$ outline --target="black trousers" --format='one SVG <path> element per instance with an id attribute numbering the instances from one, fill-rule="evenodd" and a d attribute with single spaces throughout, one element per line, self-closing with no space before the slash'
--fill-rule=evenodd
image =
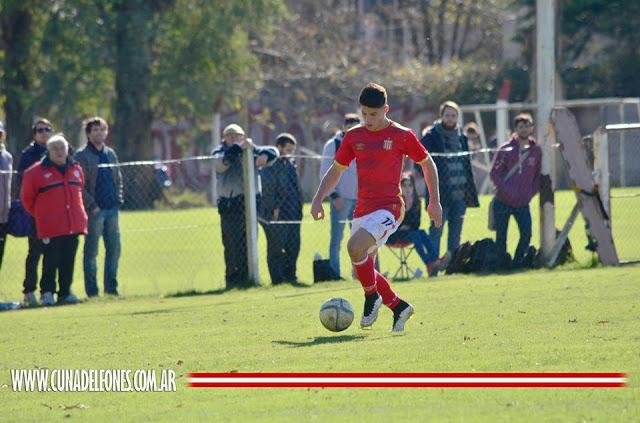
<path id="1" fill-rule="evenodd" d="M 56 286 L 56 273 L 58 278 L 58 298 L 63 298 L 69 295 L 74 271 L 75 258 L 79 242 L 77 234 L 51 238 L 47 241 L 42 241 L 43 259 L 43 268 L 42 277 L 40 283 L 41 293 L 48 292 L 54 293 Z"/>
<path id="2" fill-rule="evenodd" d="M 28 253 L 25 262 L 25 278 L 23 284 L 23 293 L 26 294 L 35 291 L 37 287 L 38 275 L 38 267 L 41 255 L 42 255 L 42 242 L 34 235 L 28 236 Z"/>
<path id="3" fill-rule="evenodd" d="M 264 229 L 267 241 L 267 262 L 272 284 L 279 284 L 283 282 L 297 282 L 296 271 L 297 261 L 300 250 L 300 224 L 262 224 Z"/>
<path id="4" fill-rule="evenodd" d="M 227 288 L 246 286 L 249 284 L 248 277 L 248 269 L 246 239 L 245 218 L 244 201 L 242 196 L 230 198 L 218 198 L 218 210 L 221 220 L 221 231 L 224 250 L 225 268 L 225 280 Z"/>
<path id="5" fill-rule="evenodd" d="M 0 223 L 0 271 L 2 267 L 2 265 L 4 252 L 5 248 L 5 244 L 7 237 L 8 227 L 8 223 Z"/>

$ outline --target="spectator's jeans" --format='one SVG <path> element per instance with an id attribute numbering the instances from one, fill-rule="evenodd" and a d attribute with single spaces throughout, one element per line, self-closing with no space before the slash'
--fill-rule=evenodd
<path id="1" fill-rule="evenodd" d="M 406 236 L 413 244 L 417 253 L 421 258 L 425 265 L 435 261 L 438 257 L 438 253 L 435 249 L 433 244 L 430 238 L 427 234 L 425 230 L 421 229 L 406 232 Z"/>
<path id="2" fill-rule="evenodd" d="M 0 223 L 0 271 L 2 267 L 3 258 L 5 247 L 5 243 L 7 238 L 8 224 L 9 223 Z"/>
<path id="3" fill-rule="evenodd" d="M 509 219 L 512 214 L 515 219 L 520 233 L 520 237 L 513 259 L 513 267 L 517 267 L 521 266 L 525 255 L 528 249 L 532 233 L 532 222 L 529 205 L 521 207 L 511 207 L 501 202 L 496 199 L 494 203 L 494 215 L 496 231 L 496 245 L 499 251 L 506 254 L 506 246 Z"/>
<path id="4" fill-rule="evenodd" d="M 58 295 L 59 300 L 63 299 L 70 294 L 70 288 L 73 278 L 75 259 L 78 246 L 78 234 L 50 238 L 42 243 L 43 259 L 43 266 L 42 277 L 40 283 L 41 293 L 49 292 L 54 293 L 56 286 L 56 273 L 58 277 L 58 284 L 59 288 Z"/>
<path id="5" fill-rule="evenodd" d="M 23 284 L 23 293 L 25 294 L 33 292 L 36 290 L 38 281 L 38 266 L 42 252 L 42 242 L 34 235 L 28 236 L 28 253 L 25 262 L 25 278 Z"/>
<path id="6" fill-rule="evenodd" d="M 460 241 L 464 218 L 466 210 L 466 204 L 464 200 L 458 200 L 460 201 L 455 201 L 443 208 L 442 225 L 440 228 L 435 227 L 432 221 L 429 231 L 429 235 L 433 243 L 436 254 L 439 254 L 440 250 L 440 241 L 442 234 L 445 221 L 448 222 L 448 236 L 447 251 L 453 253 L 460 244 Z"/>
<path id="7" fill-rule="evenodd" d="M 264 223 L 263 226 L 267 241 L 267 262 L 272 284 L 276 285 L 285 282 L 297 282 L 296 270 L 297 268 L 297 261 L 300 249 L 300 224 L 274 224 Z"/>
<path id="8" fill-rule="evenodd" d="M 101 210 L 97 213 L 89 213 L 88 224 L 88 232 L 85 239 L 83 261 L 85 287 L 86 295 L 90 297 L 98 295 L 99 292 L 97 282 L 97 261 L 98 247 L 100 236 L 102 236 L 105 248 L 104 281 L 104 293 L 116 294 L 118 285 L 117 277 L 118 267 L 118 263 L 121 252 L 121 245 L 119 227 L 119 209 L 109 209 L 107 210 Z"/>
<path id="9" fill-rule="evenodd" d="M 357 200 L 343 198 L 344 206 L 342 210 L 336 210 L 332 200 L 330 206 L 331 232 L 330 236 L 329 257 L 329 261 L 330 265 L 337 275 L 340 275 L 340 255 L 341 245 L 344 233 L 345 221 L 353 219 L 353 214 Z"/>

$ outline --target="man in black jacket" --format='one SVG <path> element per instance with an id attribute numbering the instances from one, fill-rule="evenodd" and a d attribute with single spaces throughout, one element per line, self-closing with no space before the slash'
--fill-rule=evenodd
<path id="1" fill-rule="evenodd" d="M 47 151 L 46 146 L 47 142 L 53 133 L 53 126 L 50 121 L 44 118 L 37 118 L 32 128 L 33 141 L 21 152 L 21 154 L 17 170 L 17 190 L 20 191 L 23 173 L 35 163 L 41 160 Z M 34 230 L 33 234 L 29 235 L 28 240 L 28 252 L 25 263 L 25 278 L 23 282 L 24 305 L 29 306 L 34 306 L 38 304 L 35 294 L 38 280 L 38 266 L 42 252 L 42 243 L 37 237 Z"/>
<path id="2" fill-rule="evenodd" d="M 267 261 L 272 284 L 279 284 L 283 282 L 297 282 L 296 269 L 296 264 L 300 249 L 300 221 L 302 217 L 302 196 L 295 163 L 290 156 L 295 152 L 297 142 L 294 136 L 288 133 L 282 133 L 276 137 L 276 144 L 280 157 L 272 166 L 264 168 L 261 172 L 262 184 L 262 197 L 260 211 L 261 222 L 263 226 L 267 240 Z"/>
<path id="3" fill-rule="evenodd" d="M 441 267 L 445 268 L 453 253 L 460 244 L 460 240 L 466 207 L 479 207 L 477 192 L 474 182 L 469 154 L 463 154 L 469 151 L 467 138 L 463 133 L 458 124 L 460 109 L 454 101 L 447 101 L 440 106 L 440 119 L 435 122 L 433 126 L 422 138 L 421 142 L 432 155 L 437 168 L 439 177 L 440 199 L 443 210 L 443 224 L 446 220 L 448 227 L 448 235 L 447 250 L 441 262 Z M 444 225 L 437 227 L 432 222 L 429 232 L 430 237 L 433 241 L 436 252 L 440 252 L 440 241 Z M 451 153 L 448 155 L 438 155 L 438 153 Z"/>

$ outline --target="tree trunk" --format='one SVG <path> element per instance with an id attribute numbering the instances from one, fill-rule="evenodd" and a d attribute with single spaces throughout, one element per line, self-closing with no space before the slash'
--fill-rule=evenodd
<path id="1" fill-rule="evenodd" d="M 430 0 L 420 2 L 420 3 L 424 24 L 423 34 L 425 42 L 426 52 L 426 60 L 428 64 L 433 64 L 435 57 L 434 53 L 433 32 L 433 25 L 430 12 Z"/>
<path id="2" fill-rule="evenodd" d="M 447 7 L 447 0 L 441 0 L 441 2 L 438 11 L 437 38 L 437 63 L 442 65 L 444 58 L 446 38 L 445 35 L 446 28 L 445 27 L 445 15 Z"/>
<path id="3" fill-rule="evenodd" d="M 7 1 L 3 9 L 0 18 L 4 56 L 2 84 L 4 89 L 5 100 L 5 122 L 7 134 L 6 138 L 8 149 L 14 153 L 20 151 L 31 139 L 32 114 L 31 101 L 33 81 L 33 73 L 31 69 L 35 60 L 31 57 L 33 38 L 33 16 L 30 11 L 33 7 L 28 2 L 14 1 Z"/>
<path id="4" fill-rule="evenodd" d="M 115 123 L 113 130 L 114 140 L 121 160 L 141 160 L 148 159 L 152 150 L 151 141 L 151 128 L 153 116 L 150 105 L 151 73 L 151 51 L 153 6 L 143 0 L 120 1 L 116 6 L 116 71 L 115 86 L 116 90 Z"/>

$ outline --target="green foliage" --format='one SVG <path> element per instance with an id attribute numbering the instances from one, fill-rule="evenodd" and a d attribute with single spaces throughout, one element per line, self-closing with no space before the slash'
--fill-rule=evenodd
<path id="1" fill-rule="evenodd" d="M 637 29 L 637 18 L 640 14 L 640 2 L 633 0 L 558 0 L 558 49 L 557 66 L 567 91 L 566 98 L 625 96 L 640 96 L 640 76 L 635 70 L 640 62 L 640 33 Z M 531 63 L 534 59 L 535 17 L 535 0 L 515 0 L 511 3 L 517 11 L 523 6 L 529 8 L 520 21 L 520 32 L 516 38 L 524 44 Z"/>
<path id="2" fill-rule="evenodd" d="M 453 99 L 460 104 L 483 103 L 491 103 L 495 101 L 499 87 L 499 82 L 496 78 L 499 72 L 497 64 L 475 61 L 465 61 L 463 62 L 452 62 L 446 65 L 428 65 L 416 62 L 397 68 L 386 77 L 381 75 L 382 81 L 388 83 L 394 93 L 398 93 L 400 98 L 411 98 L 417 96 L 422 100 L 421 104 L 425 104 L 432 107 L 436 107 L 444 101 Z"/>
<path id="3" fill-rule="evenodd" d="M 243 99 L 260 88 L 260 74 L 259 65 L 253 53 L 250 38 L 251 31 L 267 31 L 272 16 L 282 11 L 281 2 L 273 0 L 228 2 L 215 3 L 206 1 L 179 0 L 159 23 L 157 40 L 153 51 L 157 58 L 154 63 L 153 109 L 157 115 L 170 121 L 187 118 L 206 117 L 213 111 L 217 100 L 222 99 L 227 106 L 238 107 Z"/>

